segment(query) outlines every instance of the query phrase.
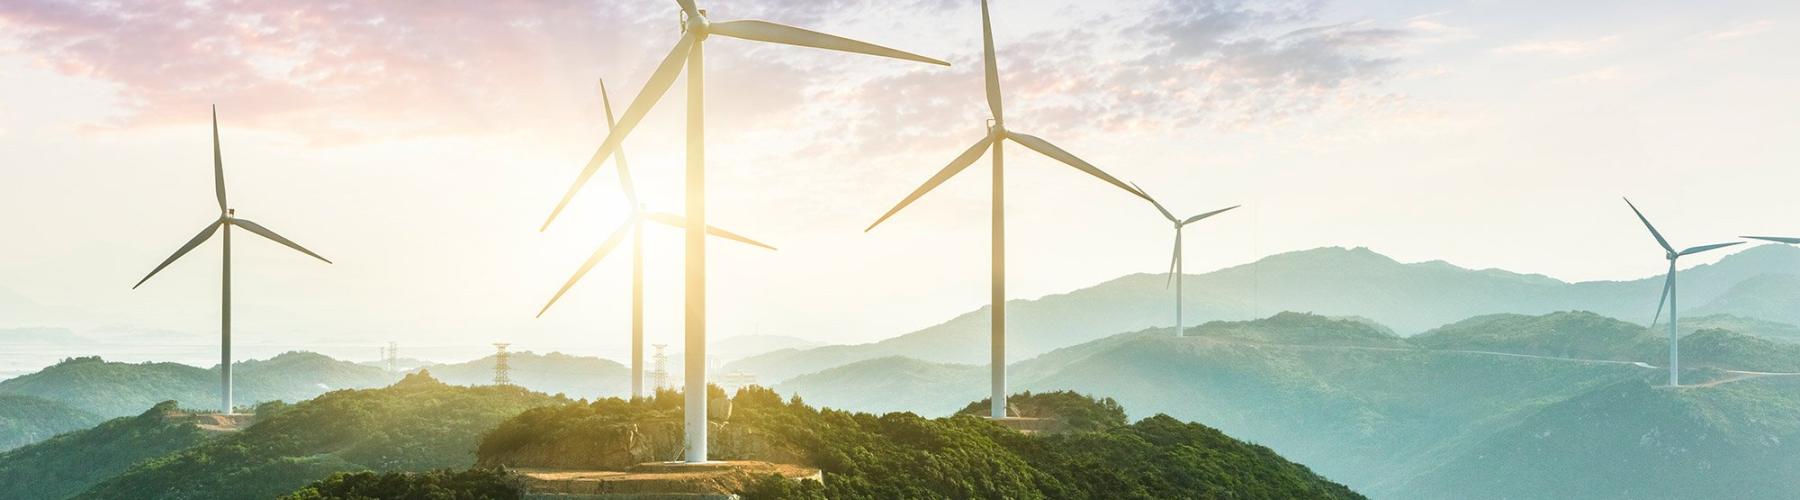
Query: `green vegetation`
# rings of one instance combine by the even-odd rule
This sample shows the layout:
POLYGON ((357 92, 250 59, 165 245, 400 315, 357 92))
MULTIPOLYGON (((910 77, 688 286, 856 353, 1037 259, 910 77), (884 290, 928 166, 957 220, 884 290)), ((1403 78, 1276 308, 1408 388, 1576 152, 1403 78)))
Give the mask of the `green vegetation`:
POLYGON ((1307 313, 1282 312, 1266 319, 1233 322, 1223 321, 1208 322, 1185 332, 1186 335, 1280 344, 1296 344, 1330 346, 1408 347, 1407 340, 1399 337, 1386 327, 1361 318, 1338 319, 1307 313))
POLYGON ((462 387, 445 385, 426 374, 415 374, 388 388, 336 391, 293 405, 265 405, 255 424, 239 432, 227 434, 179 452, 147 461, 84 492, 82 498, 140 498, 145 491, 159 492, 160 499, 265 498, 289 492, 339 471, 424 471, 443 468, 467 468, 475 462, 474 448, 482 432, 528 408, 564 404, 569 402, 512 386, 462 387))
POLYGON ((370 472, 338 473, 282 497, 278 500, 514 500, 522 498, 521 488, 505 470, 470 469, 462 471, 441 470, 419 473, 392 472, 379 474, 370 472))
POLYGON ((1635 380, 1605 386, 1552 406, 1483 441, 1479 447, 1435 469, 1408 487, 1408 497, 1478 499, 1540 498, 1553 491, 1556 498, 1593 499, 1793 498, 1800 484, 1800 420, 1800 380, 1770 378, 1701 389, 1656 388, 1635 380))
MULTIPOLYGON (((1362 498, 1347 488, 1324 479, 1262 447, 1237 441, 1212 428, 1159 416, 1124 425, 1118 405, 1062 393, 1029 397, 1021 402, 1041 402, 1068 415, 1088 415, 1096 422, 1119 423, 1101 430, 1032 437, 972 416, 926 419, 910 413, 870 414, 815 409, 796 399, 784 402, 774 391, 753 387, 738 391, 729 420, 716 419, 711 447, 714 459, 796 463, 820 468, 827 476, 826 482, 780 485, 768 480, 745 492, 752 497, 859 498, 1362 498)), ((668 452, 665 446, 678 446, 680 396, 664 392, 634 403, 615 399, 530 410, 499 426, 485 438, 479 450, 482 465, 553 467, 618 465, 668 452), (616 457, 609 463, 570 464, 570 457, 616 457)))
MULTIPOLYGON (((1008 415, 1017 417, 1055 419, 1059 421, 1063 429, 1076 432, 1089 432, 1102 431, 1122 426, 1128 422, 1124 408, 1111 398, 1096 399, 1070 391, 1058 391, 1037 393, 1027 392, 1010 395, 1007 399, 1008 415)), ((985 398, 967 405, 955 414, 981 417, 991 414, 991 398, 985 398)))
POLYGON ((0 394, 0 452, 37 442, 65 432, 88 428, 104 420, 98 416, 63 403, 30 396, 0 394))
POLYGON ((1666 355, 1666 342, 1639 325, 1584 311, 1575 311, 1536 316, 1513 314, 1495 314, 1479 316, 1440 327, 1407 339, 1411 344, 1430 349, 1487 351, 1569 358, 1633 361, 1653 360, 1666 355))
POLYGON ((1720 329, 1704 329, 1680 338, 1682 361, 1684 367, 1708 367, 1748 371, 1777 372, 1800 372, 1800 345, 1778 342, 1720 329))
POLYGON ((166 414, 177 411, 175 401, 165 401, 136 416, 116 418, 90 429, 64 434, 39 443, 0 454, 0 499, 55 499, 73 496, 106 479, 122 473, 134 464, 191 447, 207 439, 206 435, 191 424, 166 418, 166 414))

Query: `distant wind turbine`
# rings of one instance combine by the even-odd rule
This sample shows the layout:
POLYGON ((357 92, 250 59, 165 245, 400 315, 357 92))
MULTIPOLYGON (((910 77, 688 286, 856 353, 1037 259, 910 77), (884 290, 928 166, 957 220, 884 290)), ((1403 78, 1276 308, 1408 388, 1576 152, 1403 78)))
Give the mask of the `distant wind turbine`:
POLYGON ((971 165, 982 156, 983 152, 991 148, 993 165, 991 192, 992 221, 990 314, 991 318, 991 417, 1005 418, 1006 395, 1005 364, 1005 288, 1004 175, 1003 142, 1009 139, 1039 153, 1078 169, 1139 197, 1144 197, 1143 193, 1068 152, 1038 137, 1007 130, 1005 126, 988 4, 982 0, 982 10, 986 97, 992 116, 987 134, 868 227, 865 231, 871 230, 925 194, 971 165))
POLYGON ((1183 230, 1186 225, 1241 207, 1237 205, 1193 216, 1186 219, 1179 219, 1156 200, 1148 195, 1141 187, 1134 184, 1132 185, 1168 220, 1173 224, 1175 234, 1173 256, 1170 264, 1169 281, 1173 282, 1175 290, 1175 336, 1182 336, 1184 327, 1182 307, 1184 261, 1183 252, 1183 230))
POLYGON ((1678 318, 1677 311, 1676 264, 1679 257, 1700 253, 1744 243, 1740 242, 1721 243, 1697 246, 1677 251, 1630 201, 1626 199, 1628 205, 1642 222, 1665 252, 1669 265, 1664 288, 1660 297, 1657 311, 1649 328, 1653 330, 1661 314, 1665 301, 1668 306, 1670 319, 1669 328, 1669 385, 1675 387, 1679 387, 1679 345, 1677 325, 1678 318))
POLYGON ((231 227, 236 226, 328 263, 330 261, 267 228, 246 219, 236 218, 234 209, 228 208, 223 176, 222 157, 220 150, 216 110, 215 106, 212 115, 215 185, 215 194, 221 212, 219 218, 210 224, 131 288, 136 289, 160 271, 207 240, 216 232, 222 234, 223 252, 221 306, 221 414, 231 414, 233 410, 233 398, 231 342, 231 227))
POLYGON ((690 0, 677 0, 683 16, 682 35, 623 114, 617 125, 593 155, 542 226, 546 229, 580 189, 669 89, 685 63, 687 70, 687 134, 686 203, 685 342, 686 360, 684 419, 685 460, 689 462, 707 462, 708 427, 705 340, 705 237, 706 233, 704 135, 704 42, 712 35, 790 45, 865 54, 949 66, 943 61, 868 43, 769 22, 750 20, 713 22, 690 0))
MULTIPOLYGON (((634 399, 643 397, 643 331, 643 239, 642 232, 643 222, 648 221, 685 229, 686 224, 682 217, 675 214, 647 212, 637 198, 622 147, 615 149, 614 159, 621 188, 632 207, 632 212, 628 220, 614 231, 538 313, 539 318, 596 264, 621 243, 628 229, 632 242, 632 295, 631 394, 634 399)), ((706 229, 708 234, 774 250, 773 247, 709 225, 706 229)), ((600 88, 609 126, 615 125, 612 111, 603 80, 600 88)))

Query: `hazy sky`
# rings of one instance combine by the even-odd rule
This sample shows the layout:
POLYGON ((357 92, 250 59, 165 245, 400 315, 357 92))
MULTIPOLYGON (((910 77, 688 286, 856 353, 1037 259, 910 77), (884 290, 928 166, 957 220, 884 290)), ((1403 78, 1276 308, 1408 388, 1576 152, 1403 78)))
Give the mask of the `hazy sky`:
MULTIPOLYGON (((27 0, 0 2, 0 302, 35 303, 0 325, 52 324, 104 331, 158 329, 217 335, 218 243, 209 243, 135 292, 128 287, 213 218, 207 105, 219 105, 230 199, 239 213, 338 261, 329 266, 238 232, 233 297, 240 340, 361 346, 385 341, 482 349, 489 341, 618 357, 625 347, 629 255, 615 254, 542 320, 531 316, 626 213, 608 168, 548 233, 535 230, 605 132, 595 80, 604 76, 621 111, 678 35, 673 1, 211 2, 85 3, 27 0)), ((1247 207, 1189 229, 1188 271, 1198 273, 1280 252, 1322 246, 1367 246, 1406 262, 1437 259, 1578 280, 1636 278, 1661 272, 1661 254, 1618 197, 1629 194, 1677 244, 1698 244, 1746 233, 1800 233, 1794 189, 1800 152, 1800 5, 1790 1, 1052 1, 997 0, 993 9, 1010 129, 1041 136, 1146 189, 1182 214, 1242 203, 1247 207)), ((711 329, 715 337, 764 332, 835 342, 873 341, 933 324, 986 303, 988 169, 984 160, 868 235, 861 229, 984 133, 978 11, 974 0, 702 1, 715 19, 760 18, 867 40, 953 61, 948 68, 717 38, 708 44, 709 216, 716 224, 781 246, 774 254, 721 242, 711 247, 711 329)), ((1171 233, 1151 207, 1073 170, 1012 147, 1008 180, 1010 296, 1028 299, 1165 267, 1171 233)), ((675 90, 626 144, 642 194, 655 208, 680 209, 682 103, 675 90)), ((674 342, 680 329, 680 233, 653 229, 648 260, 651 340, 674 342)))

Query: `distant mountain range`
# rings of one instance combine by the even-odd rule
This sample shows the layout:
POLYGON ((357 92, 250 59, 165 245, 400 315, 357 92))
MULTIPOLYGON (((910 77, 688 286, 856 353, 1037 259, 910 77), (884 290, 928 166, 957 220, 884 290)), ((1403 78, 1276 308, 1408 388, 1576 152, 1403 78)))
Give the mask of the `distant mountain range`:
MULTIPOLYGON (((1708 326, 1761 323, 1726 317, 1695 318, 1697 331, 1682 338, 1686 383, 1718 385, 1663 390, 1665 345, 1641 326, 1587 312, 1562 312, 1545 315, 1488 314, 1404 339, 1366 321, 1287 312, 1262 320, 1206 323, 1177 338, 1167 327, 1114 336, 1057 350, 1009 366, 1013 391, 1069 390, 1112 397, 1139 416, 1157 413, 1207 423, 1231 435, 1263 444, 1373 498, 1532 498, 1546 495, 1558 498, 1695 498, 1682 492, 1708 491, 1715 498, 1769 498, 1768 492, 1800 489, 1792 460, 1729 460, 1743 488, 1721 478, 1694 483, 1695 475, 1733 455, 1770 458, 1800 434, 1800 376, 1751 376, 1724 370, 1800 372, 1800 346, 1708 326), (1529 489, 1538 473, 1564 481, 1570 488, 1529 489), (1586 475, 1582 462, 1608 460, 1647 467, 1606 466, 1586 475), (1653 436, 1660 441, 1636 446, 1630 436, 1653 436), (1521 482, 1508 488, 1477 488, 1507 480, 1521 482), (1661 474, 1672 468, 1692 469, 1679 474, 1661 474), (1682 455, 1686 445, 1704 453, 1682 455), (1620 427, 1594 434, 1614 421, 1620 427)), ((775 387, 817 405, 860 411, 906 408, 928 415, 949 414, 987 390, 987 367, 885 356, 796 377, 775 387)))
MULTIPOLYGON (((1607 316, 1648 322, 1663 284, 1661 275, 1630 281, 1565 282, 1544 276, 1493 269, 1471 270, 1440 261, 1404 264, 1364 248, 1322 248, 1270 256, 1258 261, 1205 274, 1184 276, 1186 315, 1194 325, 1206 320, 1247 320, 1285 311, 1365 317, 1407 336, 1475 316, 1498 313, 1541 314, 1565 310, 1587 310, 1607 316)), ((1133 274, 1068 293, 1008 302, 1008 360, 1015 362, 1113 334, 1172 325, 1172 294, 1162 274, 1133 274)), ((1680 272, 1683 314, 1729 316, 1800 325, 1800 248, 1764 244, 1727 256, 1715 264, 1700 265, 1680 272)), ((942 363, 986 364, 989 314, 985 306, 932 327, 874 343, 776 351, 727 364, 726 369, 755 373, 762 381, 777 382, 854 362, 896 356, 942 363)), ((1777 334, 1791 340, 1800 338, 1791 327, 1777 334)), ((1645 266, 1653 269, 1661 261, 1650 255, 1645 266)))

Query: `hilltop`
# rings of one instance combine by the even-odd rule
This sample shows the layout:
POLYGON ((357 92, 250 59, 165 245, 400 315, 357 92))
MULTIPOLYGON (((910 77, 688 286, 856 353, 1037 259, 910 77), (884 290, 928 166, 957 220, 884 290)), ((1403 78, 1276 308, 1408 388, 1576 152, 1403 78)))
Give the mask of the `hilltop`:
MULTIPOLYGON (((1084 418, 1081 429, 1059 435, 1028 436, 981 418, 967 416, 927 419, 909 413, 867 414, 815 409, 796 399, 785 402, 771 390, 752 387, 740 390, 732 400, 730 418, 715 418, 711 449, 715 460, 762 460, 820 468, 827 479, 789 487, 780 493, 782 498, 1135 498, 1211 497, 1216 498, 1363 498, 1356 493, 1264 448, 1231 438, 1213 428, 1160 415, 1126 424, 1121 410, 1105 401, 1060 394, 1018 403, 1053 408, 1084 418)), ((615 399, 530 410, 500 425, 484 439, 480 448, 481 463, 488 466, 608 469, 679 451, 680 394, 666 391, 635 403, 615 399)))
POLYGON ((339 471, 423 471, 442 468, 462 468, 474 465, 476 444, 487 429, 529 408, 566 404, 570 401, 511 386, 462 387, 441 383, 427 374, 415 374, 387 388, 334 391, 297 404, 269 403, 257 407, 257 423, 241 431, 227 434, 137 465, 84 491, 78 498, 141 498, 146 491, 158 492, 159 499, 267 498, 289 492, 339 471))
MULTIPOLYGON (((1653 311, 1663 280, 1661 274, 1630 281, 1565 282, 1548 277, 1494 269, 1472 270, 1440 261, 1402 263, 1365 248, 1322 248, 1274 255, 1255 262, 1203 274, 1181 276, 1187 293, 1183 302, 1188 318, 1225 321, 1255 320, 1282 311, 1306 311, 1322 315, 1365 317, 1406 337, 1473 316, 1503 313, 1535 315, 1579 309, 1610 317, 1647 318, 1653 311)), ((1161 274, 1133 274, 1063 294, 1008 301, 1009 362, 1022 361, 1059 348, 1076 345, 1117 333, 1171 325, 1170 293, 1161 274)), ((1745 319, 1800 325, 1800 249, 1784 245, 1761 245, 1680 272, 1683 314, 1730 315, 1745 319)), ((896 356, 938 363, 986 364, 986 352, 981 349, 947 349, 943 346, 984 346, 987 342, 989 313, 985 307, 959 315, 941 324, 874 343, 780 350, 729 363, 725 370, 744 370, 772 383, 859 361, 896 356)), ((1800 339, 1800 331, 1773 332, 1785 339, 1800 339)), ((1653 260, 1646 267, 1646 274, 1660 271, 1653 260)))

